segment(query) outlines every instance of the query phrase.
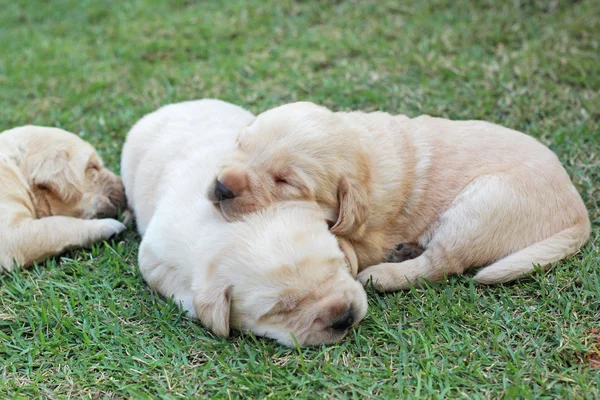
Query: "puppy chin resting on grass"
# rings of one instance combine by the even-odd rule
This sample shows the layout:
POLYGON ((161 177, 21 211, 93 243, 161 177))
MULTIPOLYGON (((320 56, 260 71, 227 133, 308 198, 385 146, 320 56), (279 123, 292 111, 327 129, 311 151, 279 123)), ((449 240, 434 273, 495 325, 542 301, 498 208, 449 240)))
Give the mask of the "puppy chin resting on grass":
POLYGON ((284 202, 251 215, 238 222, 228 224, 203 195, 213 176, 222 157, 233 150, 238 133, 254 119, 253 115, 236 106, 216 100, 201 100, 166 106, 142 118, 129 133, 123 150, 122 173, 130 208, 134 212, 139 232, 143 237, 139 252, 139 269, 148 285, 166 297, 172 297, 194 318, 219 335, 228 336, 232 328, 272 338, 285 345, 292 346, 296 342, 302 346, 327 344, 339 341, 365 316, 367 308, 366 293, 355 277, 357 270, 356 257, 351 248, 330 233, 321 209, 315 204, 284 202))

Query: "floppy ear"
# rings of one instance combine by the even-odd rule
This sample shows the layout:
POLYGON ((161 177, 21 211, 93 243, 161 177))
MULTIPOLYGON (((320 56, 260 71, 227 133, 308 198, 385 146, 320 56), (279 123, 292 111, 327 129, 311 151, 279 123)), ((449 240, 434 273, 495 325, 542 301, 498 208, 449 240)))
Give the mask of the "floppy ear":
POLYGON ((230 326, 231 292, 233 285, 228 285, 224 287, 217 288, 209 293, 203 293, 196 295, 193 301, 193 305, 197 316, 203 325, 215 333, 225 337, 229 337, 230 326))
POLYGON ((350 268, 350 273, 351 271, 352 276, 356 278, 358 271, 358 261, 357 256, 352 245, 346 240, 338 237, 337 239, 339 244, 340 248, 344 254, 347 262, 350 268))
POLYGON ((339 181, 338 188, 338 201, 339 207, 337 221, 331 228, 331 232, 336 235, 348 237, 359 230, 359 228, 367 221, 369 210, 367 189, 356 182, 351 181, 349 178, 344 177, 339 181))
POLYGON ((29 178, 31 186, 39 189, 48 190, 65 202, 77 201, 81 198, 82 194, 78 188, 80 183, 77 176, 70 165, 68 152, 64 150, 56 151, 43 151, 30 157, 28 161, 29 178))

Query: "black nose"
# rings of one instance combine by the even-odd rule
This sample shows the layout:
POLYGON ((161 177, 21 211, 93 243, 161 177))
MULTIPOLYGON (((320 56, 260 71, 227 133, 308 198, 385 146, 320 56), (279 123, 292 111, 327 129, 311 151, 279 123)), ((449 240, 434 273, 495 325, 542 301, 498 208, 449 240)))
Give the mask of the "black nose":
POLYGON ((331 326, 334 330, 338 330, 341 331, 345 330, 352 326, 354 322, 353 314, 351 309, 350 309, 340 316, 331 326))
POLYGON ((217 181, 214 193, 215 196, 218 201, 222 201, 228 199, 233 199, 235 196, 231 190, 224 185, 218 180, 217 181))

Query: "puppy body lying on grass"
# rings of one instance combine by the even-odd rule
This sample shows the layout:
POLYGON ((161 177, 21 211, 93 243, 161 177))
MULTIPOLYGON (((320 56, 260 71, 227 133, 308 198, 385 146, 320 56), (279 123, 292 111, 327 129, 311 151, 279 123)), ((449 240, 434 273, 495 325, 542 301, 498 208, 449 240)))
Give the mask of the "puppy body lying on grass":
POLYGON ((26 266, 62 252, 67 249, 88 246, 95 242, 107 239, 125 229, 123 224, 111 218, 117 216, 118 208, 125 205, 123 186, 119 178, 103 167, 102 161, 91 145, 75 135, 60 129, 31 126, 24 126, 0 133, 0 272, 9 271, 15 266, 26 266), (107 219, 93 220, 99 216, 107 219))
POLYGON ((139 252, 140 271, 149 285, 166 297, 173 297, 189 314, 216 333, 225 336, 234 328, 273 338, 285 345, 293 345, 292 333, 301 346, 331 343, 342 339, 350 328, 364 317, 367 307, 365 291, 348 270, 351 263, 356 274, 356 256, 352 253, 344 254, 339 248, 335 236, 329 232, 320 208, 314 203, 281 203, 248 217, 242 222, 226 223, 202 194, 211 183, 219 160, 233 150, 237 133, 253 119, 253 115, 236 106, 216 100, 201 100, 166 106, 140 120, 128 134, 122 157, 122 173, 130 208, 134 211, 139 232, 143 237, 139 252))
POLYGON ((311 103, 287 104, 262 113, 240 134, 236 151, 225 158, 213 184, 208 190, 208 198, 216 204, 227 219, 235 220, 247 213, 281 200, 300 200, 317 201, 325 211, 331 214, 332 232, 347 239, 354 246, 360 267, 359 280, 364 283, 371 277, 377 290, 388 291, 406 289, 423 278, 436 282, 445 275, 458 274, 473 266, 486 266, 474 277, 479 283, 490 284, 506 282, 531 274, 536 263, 542 267, 575 253, 588 239, 590 231, 589 217, 582 200, 556 156, 535 139, 519 132, 483 121, 456 121, 426 116, 411 119, 405 116, 393 116, 386 113, 334 112, 311 103), (397 243, 416 243, 426 250, 415 258, 399 263, 381 263, 397 243))

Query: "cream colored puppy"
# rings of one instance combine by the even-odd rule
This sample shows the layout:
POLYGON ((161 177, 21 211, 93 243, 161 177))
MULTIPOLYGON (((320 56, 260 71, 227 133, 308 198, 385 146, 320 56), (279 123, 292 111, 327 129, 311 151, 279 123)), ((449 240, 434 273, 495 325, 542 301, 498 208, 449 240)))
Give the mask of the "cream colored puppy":
POLYGON ((208 193, 208 198, 218 206, 226 218, 235 220, 250 212, 282 200, 317 201, 325 211, 337 216, 331 219, 331 231, 349 241, 356 251, 361 271, 358 278, 363 283, 372 278, 376 289, 384 291, 406 289, 423 278, 438 282, 444 275, 459 274, 473 266, 486 266, 474 277, 479 283, 490 284, 506 282, 531 274, 536 264, 542 267, 575 253, 588 239, 590 232, 589 218, 583 202, 556 156, 536 140, 522 133, 483 121, 458 121, 422 116, 412 119, 385 113, 335 112, 311 103, 301 102, 274 108, 259 115, 239 137, 236 150, 226 157, 208 193), (399 263, 381 263, 397 243, 415 243, 426 249, 419 257, 399 263))
POLYGON ((121 179, 105 168, 100 158, 92 146, 75 135, 60 129, 34 126, 24 126, 1 132, 0 140, 0 272, 9 271, 15 266, 26 266, 62 252, 67 249, 88 246, 95 242, 107 239, 125 229, 124 225, 111 218, 116 217, 119 207, 126 207, 121 179), (105 219, 93 220, 100 217, 105 219))
POLYGON ((236 106, 216 100, 201 100, 166 106, 140 120, 129 133, 123 150, 122 172, 130 207, 134 211, 139 231, 143 236, 139 252, 140 270, 148 284, 164 296, 173 297, 188 313, 216 333, 225 336, 234 328, 273 338, 284 345, 293 346, 294 336, 300 345, 314 345, 330 343, 341 340, 352 326, 357 324, 365 315, 367 307, 365 291, 349 271, 357 268, 354 252, 345 256, 338 246, 335 236, 329 232, 320 208, 310 203, 291 204, 283 203, 249 216, 242 222, 226 223, 202 194, 211 183, 219 160, 234 149, 237 133, 254 119, 253 115, 236 106))

